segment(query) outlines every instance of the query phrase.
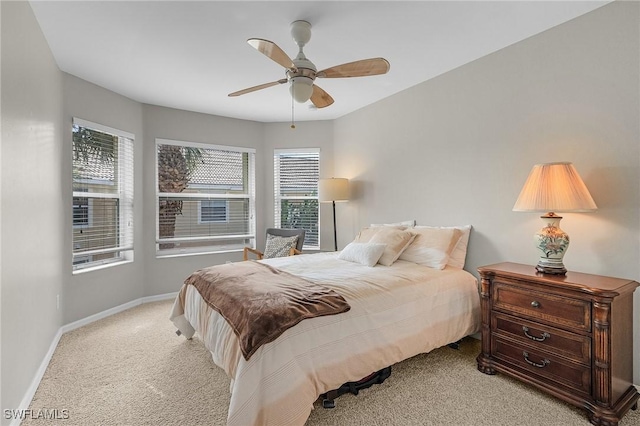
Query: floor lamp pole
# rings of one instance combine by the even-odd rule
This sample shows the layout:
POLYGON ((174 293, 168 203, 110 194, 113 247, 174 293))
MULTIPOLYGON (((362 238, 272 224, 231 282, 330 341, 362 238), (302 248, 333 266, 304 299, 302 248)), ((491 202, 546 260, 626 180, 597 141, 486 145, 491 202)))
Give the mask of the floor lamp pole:
POLYGON ((333 213, 333 218, 334 238, 334 246, 335 250, 333 251, 338 251, 337 240, 337 233, 336 220, 335 205, 335 201, 332 201, 333 213))

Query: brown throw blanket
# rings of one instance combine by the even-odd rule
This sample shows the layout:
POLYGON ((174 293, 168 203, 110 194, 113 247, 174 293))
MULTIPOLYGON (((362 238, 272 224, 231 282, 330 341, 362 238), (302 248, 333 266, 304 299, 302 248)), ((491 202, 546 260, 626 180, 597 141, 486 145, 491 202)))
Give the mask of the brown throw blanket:
POLYGON ((285 331, 304 319, 347 312, 350 307, 344 298, 335 291, 259 262, 246 261, 242 262, 214 266, 198 270, 186 279, 180 297, 184 306, 184 291, 188 285, 193 285, 208 304, 225 318, 238 337, 243 356, 248 360, 261 345, 273 341, 285 331))

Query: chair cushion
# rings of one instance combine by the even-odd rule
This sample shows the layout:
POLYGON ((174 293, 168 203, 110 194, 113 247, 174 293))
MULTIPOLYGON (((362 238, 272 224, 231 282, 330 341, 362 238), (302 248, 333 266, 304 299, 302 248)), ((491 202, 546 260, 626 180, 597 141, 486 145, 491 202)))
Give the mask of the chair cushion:
POLYGON ((272 258, 289 256, 290 250, 291 248, 295 248, 297 243, 298 237, 297 235, 289 237, 284 237, 276 236, 269 234, 267 235, 266 246, 263 258, 272 258))

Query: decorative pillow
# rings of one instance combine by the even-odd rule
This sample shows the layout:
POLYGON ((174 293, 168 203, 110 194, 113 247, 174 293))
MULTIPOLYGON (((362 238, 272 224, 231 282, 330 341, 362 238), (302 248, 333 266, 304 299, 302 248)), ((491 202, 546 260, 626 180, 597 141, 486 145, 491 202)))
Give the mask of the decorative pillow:
POLYGON ((290 250, 291 248, 295 248, 297 244, 298 236, 296 235, 289 237, 273 236, 275 235, 267 234, 266 246, 263 257, 264 259, 272 258, 289 256, 290 250))
POLYGON ((467 225, 454 228, 461 230, 461 235, 458 240, 452 251, 447 265, 457 269, 463 269, 465 264, 469 238, 472 227, 471 225, 467 225))
POLYGON ((437 269, 443 269, 447 264, 450 254, 462 233, 459 229, 451 228, 417 227, 412 229, 416 236, 412 244, 400 255, 400 259, 431 267, 437 269))
MULTIPOLYGON (((369 242, 373 237, 381 228, 367 227, 365 227, 361 229, 361 230, 354 240, 354 242, 363 243, 369 242)), ((401 228, 399 229, 403 229, 405 228, 401 228)))
POLYGON ((339 253, 338 258, 343 260, 361 264, 365 266, 374 267, 384 252, 386 247, 386 244, 376 243, 363 243, 351 242, 339 253))
POLYGON ((469 238, 472 227, 471 225, 462 225, 464 226, 442 227, 418 226, 415 228, 426 228, 449 229, 458 229, 461 233, 451 252, 446 266, 458 269, 463 269, 465 264, 469 238))
POLYGON ((378 262, 379 263, 386 266, 391 266, 399 257, 403 252, 413 241, 415 237, 415 234, 408 230, 403 230, 392 227, 381 227, 372 237, 369 242, 372 243, 381 243, 386 244, 385 250, 378 262))

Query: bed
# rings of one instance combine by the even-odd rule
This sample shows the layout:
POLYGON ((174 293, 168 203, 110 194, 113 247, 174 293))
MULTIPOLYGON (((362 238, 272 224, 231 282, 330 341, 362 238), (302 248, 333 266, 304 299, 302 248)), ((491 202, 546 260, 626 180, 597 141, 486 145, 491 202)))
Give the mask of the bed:
POLYGON ((207 304, 193 286, 183 287, 183 300, 176 298, 170 318, 187 339, 197 332, 212 355, 213 360, 231 379, 231 397, 227 425, 301 425, 305 423, 318 396, 347 382, 357 380, 383 368, 411 357, 457 341, 479 329, 480 318, 479 299, 476 278, 462 269, 445 264, 441 270, 398 257, 388 266, 378 264, 374 267, 344 259, 343 252, 308 254, 260 261, 274 268, 322 285, 342 295, 351 307, 348 312, 303 320, 284 332, 275 340, 259 347, 248 360, 242 355, 236 335, 224 318, 207 304))

